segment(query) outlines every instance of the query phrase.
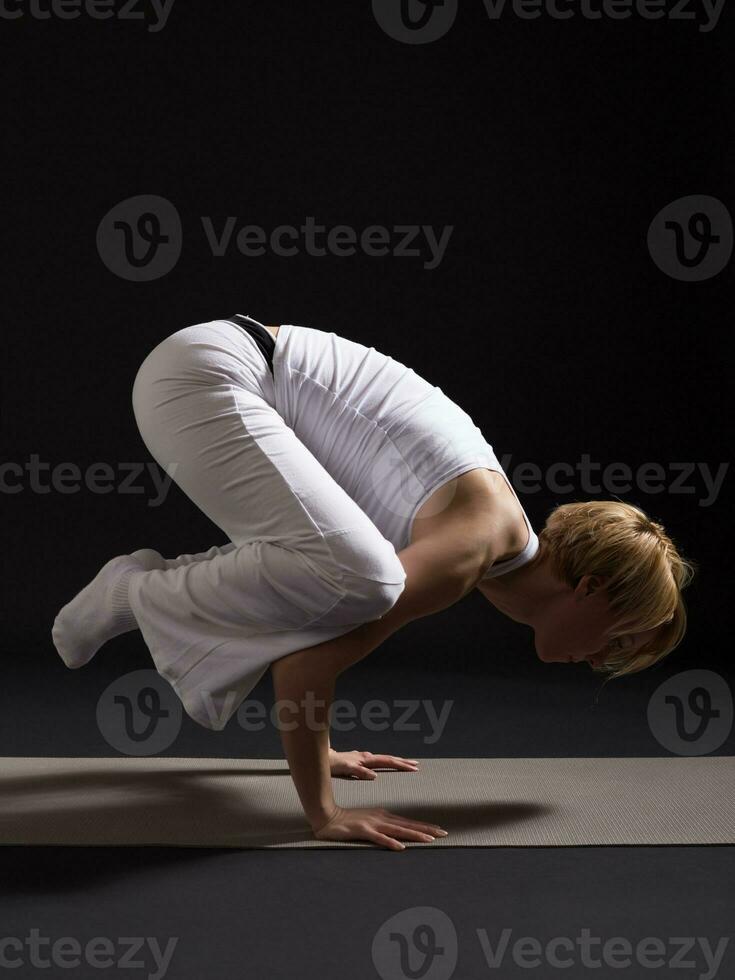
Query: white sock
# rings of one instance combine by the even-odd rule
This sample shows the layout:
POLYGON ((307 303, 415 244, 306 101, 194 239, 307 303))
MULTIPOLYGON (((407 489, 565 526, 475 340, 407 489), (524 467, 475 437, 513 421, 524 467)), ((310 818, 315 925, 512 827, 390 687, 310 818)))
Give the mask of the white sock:
POLYGON ((92 581, 61 609, 54 622, 52 636, 55 647, 67 667, 75 669, 87 664, 103 644, 114 637, 137 628, 137 622, 129 604, 128 589, 131 575, 145 571, 136 559, 129 555, 123 555, 112 559, 103 566, 92 581))

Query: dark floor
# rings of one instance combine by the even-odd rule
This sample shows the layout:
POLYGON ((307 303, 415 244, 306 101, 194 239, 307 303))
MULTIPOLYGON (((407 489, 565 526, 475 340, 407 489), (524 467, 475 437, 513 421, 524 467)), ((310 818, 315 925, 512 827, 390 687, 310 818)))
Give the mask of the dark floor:
POLYGON ((83 952, 92 938, 107 938, 106 956, 120 962, 115 977, 167 977, 171 980, 285 980, 293 977, 361 980, 414 978, 617 977, 679 976, 689 978, 733 977, 735 953, 731 946, 735 854, 732 848, 610 848, 409 850, 405 852, 323 851, 278 852, 151 849, 6 849, 0 852, 3 868, 0 898, 3 937, 19 938, 24 945, 5 949, 9 977, 99 977, 101 968, 33 967, 28 939, 35 928, 47 942, 38 952, 48 961, 54 941, 73 936, 83 952), (154 951, 172 949, 168 967, 155 967, 154 951), (125 940, 139 937, 137 954, 125 940), (124 955, 140 964, 124 968, 124 955), (493 967, 484 955, 500 957, 493 967))
MULTIPOLYGON (((179 980, 273 980, 320 977, 329 980, 516 977, 644 977, 729 978, 735 975, 735 952, 729 946, 735 900, 735 849, 728 847, 408 850, 399 854, 382 851, 224 851, 192 849, 7 848, 0 850, 0 968, 13 978, 103 976, 102 963, 119 963, 114 976, 179 980), (75 946, 61 946, 54 966, 43 967, 54 941, 71 936, 83 951, 92 938, 108 941, 75 967, 75 946), (154 953, 175 939, 169 966, 157 967, 154 953), (49 941, 34 953, 33 934, 49 941)), ((649 706, 661 683, 684 669, 682 663, 610 684, 600 693, 600 681, 581 665, 549 668, 519 655, 518 670, 465 668, 463 672, 417 671, 415 664, 392 663, 389 649, 366 667, 360 665, 341 679, 337 696, 347 702, 346 731, 333 733, 333 745, 415 756, 671 756, 649 724, 649 706), (384 702, 385 731, 376 731, 365 708, 372 699, 384 702)), ((34 684, 34 672, 18 667, 6 681, 7 710, 1 715, 3 755, 117 755, 98 728, 96 710, 100 694, 123 672, 149 668, 149 660, 122 638, 85 670, 71 673, 50 660, 43 685, 34 684)), ((162 756, 283 757, 276 729, 266 722, 260 731, 247 731, 235 718, 223 733, 208 733, 183 716, 162 756)), ((729 734, 711 754, 734 755, 730 716, 729 734)), ((252 695, 269 707, 272 693, 267 679, 252 695)))

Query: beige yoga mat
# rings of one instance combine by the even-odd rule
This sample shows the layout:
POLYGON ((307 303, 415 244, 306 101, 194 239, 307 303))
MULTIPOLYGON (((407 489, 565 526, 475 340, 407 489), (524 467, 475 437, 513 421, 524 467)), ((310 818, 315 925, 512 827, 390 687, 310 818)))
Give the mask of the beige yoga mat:
MULTIPOLYGON (((431 844, 408 844, 414 847, 502 847, 735 844, 735 765, 727 757, 673 758, 422 759, 417 773, 379 772, 376 781, 332 780, 336 801, 343 806, 377 806, 444 826, 450 835, 431 844)), ((368 843, 321 842, 312 838, 284 760, 154 758, 5 758, 0 760, 0 843, 10 845, 133 846, 152 845, 221 848, 371 847, 368 843)))

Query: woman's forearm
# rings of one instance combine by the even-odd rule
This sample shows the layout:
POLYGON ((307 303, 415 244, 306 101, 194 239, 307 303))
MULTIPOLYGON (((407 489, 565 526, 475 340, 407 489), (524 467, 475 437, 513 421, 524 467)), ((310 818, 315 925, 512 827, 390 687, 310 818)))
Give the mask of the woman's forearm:
POLYGON ((278 712, 280 735, 292 777, 305 813, 313 829, 317 829, 330 819, 336 807, 332 791, 330 766, 329 719, 337 675, 348 666, 365 656, 398 628, 397 617, 390 623, 383 623, 384 618, 373 623, 364 624, 344 635, 290 655, 275 662, 271 669, 278 712))
POLYGON ((329 714, 334 694, 334 678, 316 676, 308 667, 298 661, 287 664, 290 657, 274 664, 274 684, 278 709, 278 723, 282 742, 292 778, 308 821, 315 830, 329 820, 336 808, 332 790, 329 754, 329 714))
POLYGON ((407 572, 406 585, 394 606, 379 619, 363 624, 346 634, 289 655, 275 662, 271 668, 276 699, 281 708, 279 712, 281 737, 293 780, 308 820, 315 831, 326 823, 337 809, 332 792, 329 753, 329 716, 337 677, 346 669, 366 656, 406 623, 452 604, 475 584, 471 563, 457 562, 455 575, 446 564, 432 563, 426 546, 420 543, 403 550, 398 554, 407 572))

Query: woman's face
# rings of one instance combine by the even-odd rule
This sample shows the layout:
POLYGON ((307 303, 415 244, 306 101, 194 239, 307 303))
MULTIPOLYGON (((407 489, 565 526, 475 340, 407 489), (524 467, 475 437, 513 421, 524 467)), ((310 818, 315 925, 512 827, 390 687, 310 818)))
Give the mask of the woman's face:
POLYGON ((634 654, 655 634, 656 629, 615 638, 611 635, 615 628, 615 616, 610 610, 603 580, 596 576, 585 575, 581 578, 576 588, 567 590, 555 597, 542 618, 534 627, 534 643, 538 657, 545 662, 572 662, 587 661, 594 667, 600 667, 610 654, 619 650, 634 654))

